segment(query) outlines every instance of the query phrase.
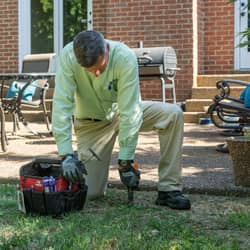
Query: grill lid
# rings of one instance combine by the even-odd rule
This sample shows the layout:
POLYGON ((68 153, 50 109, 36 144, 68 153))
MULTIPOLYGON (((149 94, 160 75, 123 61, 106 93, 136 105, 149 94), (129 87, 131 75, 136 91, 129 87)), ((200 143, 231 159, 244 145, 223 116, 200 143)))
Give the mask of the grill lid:
POLYGON ((147 48, 132 48, 135 53, 137 57, 139 66, 139 75, 142 76, 164 76, 171 77, 175 75, 176 70, 178 70, 177 65, 177 59, 175 51, 172 47, 151 47, 147 48))

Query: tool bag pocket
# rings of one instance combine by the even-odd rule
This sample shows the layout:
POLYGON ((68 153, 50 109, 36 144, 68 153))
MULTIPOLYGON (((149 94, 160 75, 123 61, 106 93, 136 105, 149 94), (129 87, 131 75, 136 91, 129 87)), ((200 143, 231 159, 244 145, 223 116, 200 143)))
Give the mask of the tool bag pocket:
POLYGON ((21 167, 20 172, 20 183, 17 191, 18 193, 18 209, 27 214, 50 215, 58 216, 70 211, 83 209, 86 200, 87 192, 87 187, 84 183, 78 184, 70 184, 61 174, 61 161, 56 159, 39 158, 21 167), (53 180, 53 182, 49 181, 53 180))
POLYGON ((83 209, 84 204, 85 204, 87 194, 87 190, 86 188, 82 188, 75 192, 67 191, 63 191, 64 198, 65 204, 65 211, 68 212, 72 210, 79 210, 83 209))
POLYGON ((44 193, 45 202, 46 210, 46 214, 50 214, 59 215, 64 213, 65 212, 66 212, 64 208, 64 198, 62 192, 56 192, 54 193, 44 193))

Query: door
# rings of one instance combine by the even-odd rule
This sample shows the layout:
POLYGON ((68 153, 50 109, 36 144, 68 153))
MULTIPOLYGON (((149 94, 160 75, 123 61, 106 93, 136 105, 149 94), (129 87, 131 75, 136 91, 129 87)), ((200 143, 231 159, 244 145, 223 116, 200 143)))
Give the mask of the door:
POLYGON ((250 36, 244 36, 240 33, 245 31, 250 28, 250 15, 249 11, 250 5, 250 0, 237 0, 235 3, 235 69, 238 70, 244 71, 245 70, 249 70, 250 68, 250 46, 248 45, 243 47, 239 46, 240 44, 249 42, 250 40, 250 36))
POLYGON ((72 41, 73 38, 79 31, 87 29, 92 29, 92 0, 19 0, 19 63, 21 69, 21 60, 26 54, 49 53, 56 52, 54 53, 59 54, 61 49, 69 42, 72 41))

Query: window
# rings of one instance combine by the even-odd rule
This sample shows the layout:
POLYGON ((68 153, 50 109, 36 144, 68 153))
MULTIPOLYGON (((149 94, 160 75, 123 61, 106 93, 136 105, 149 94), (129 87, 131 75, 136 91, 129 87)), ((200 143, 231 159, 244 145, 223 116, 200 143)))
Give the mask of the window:
POLYGON ((54 52, 58 54, 65 44, 66 44, 72 40, 75 34, 84 29, 92 29, 92 0, 19 0, 19 63, 26 54, 45 53, 50 53, 54 52))

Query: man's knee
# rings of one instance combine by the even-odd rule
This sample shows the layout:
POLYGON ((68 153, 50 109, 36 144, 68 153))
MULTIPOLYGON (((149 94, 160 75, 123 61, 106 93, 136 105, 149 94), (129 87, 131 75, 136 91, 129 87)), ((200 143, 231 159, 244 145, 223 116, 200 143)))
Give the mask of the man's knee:
POLYGON ((99 192, 88 191, 87 195, 87 199, 90 200, 100 199, 101 198, 105 196, 105 191, 99 192))
POLYGON ((174 120, 183 121, 184 118, 182 109, 177 105, 175 104, 168 104, 163 103, 162 107, 162 111, 161 111, 166 118, 167 119, 170 115, 173 119, 174 117, 174 120))
POLYGON ((107 185, 107 180, 108 176, 107 169, 103 168, 96 167, 95 169, 93 168, 97 165, 87 166, 88 175, 86 177, 86 183, 88 187, 87 197, 92 200, 93 199, 99 198, 104 196, 106 191, 107 185))
POLYGON ((177 119, 178 120, 182 120, 183 122, 184 118, 184 117, 182 109, 177 105, 175 105, 175 108, 174 113, 177 119))

